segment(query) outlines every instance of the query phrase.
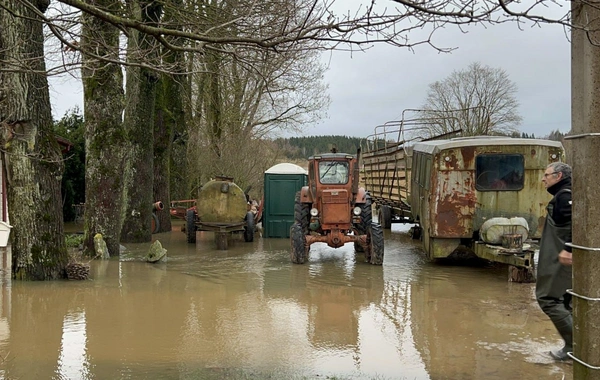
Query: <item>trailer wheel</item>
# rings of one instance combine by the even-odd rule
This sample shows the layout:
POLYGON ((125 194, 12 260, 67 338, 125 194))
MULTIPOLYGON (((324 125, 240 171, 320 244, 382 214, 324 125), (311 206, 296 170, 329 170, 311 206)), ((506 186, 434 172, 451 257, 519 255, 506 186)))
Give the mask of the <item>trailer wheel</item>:
POLYGON ((390 229, 391 227, 392 212, 390 207, 386 205, 383 205, 379 207, 378 212, 378 221, 382 228, 385 229, 390 229))
POLYGON ((160 223, 157 215, 153 212, 152 214, 151 225, 151 233, 154 234, 159 232, 160 228, 160 223))
POLYGON ((303 264, 307 260, 308 256, 309 247, 306 246, 305 234, 302 229, 302 226, 298 223, 294 223, 290 229, 291 253, 290 257, 292 262, 296 264, 303 264))
POLYGON ((195 218, 195 214, 194 210, 187 210, 186 213, 186 232, 187 242, 191 244, 195 244, 196 242, 196 231, 195 218))
POLYGON ((294 217, 295 223, 300 225, 304 234, 308 234, 308 229, 310 218, 310 209, 311 205, 306 203, 301 203, 301 193, 297 191, 295 198, 294 217))
POLYGON ((421 239, 421 227, 417 225, 411 227, 409 231, 410 237, 415 240, 421 239))
POLYGON ((383 230, 379 224, 373 223, 368 233, 368 241, 367 248, 365 251, 365 257, 366 261, 374 265, 382 265, 384 256, 384 237, 383 230))
POLYGON ((254 238, 255 227, 254 220, 254 215, 252 212, 248 212, 245 219, 246 219, 246 224, 244 228, 244 238, 245 242, 253 242, 254 238))

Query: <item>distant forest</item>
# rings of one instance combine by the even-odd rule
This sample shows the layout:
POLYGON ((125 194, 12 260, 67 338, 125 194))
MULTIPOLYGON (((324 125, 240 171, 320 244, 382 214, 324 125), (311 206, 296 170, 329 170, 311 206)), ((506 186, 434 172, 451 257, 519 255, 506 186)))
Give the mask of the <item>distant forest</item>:
MULTIPOLYGON (((279 138, 274 141, 277 145, 282 148, 282 153, 289 159, 306 159, 310 156, 317 154, 330 152, 334 144, 337 148, 337 152, 356 154, 357 150, 360 145, 362 138, 336 135, 325 135, 323 136, 291 137, 292 138, 279 138)), ((540 138, 561 141, 566 134, 564 134, 557 130, 551 132, 546 136, 540 138)), ((524 138, 536 138, 535 134, 519 133, 514 133, 511 137, 524 138)))
POLYGON ((329 136, 312 136, 302 137, 280 138, 275 140, 277 146, 281 147, 286 158, 293 159, 306 159, 310 156, 317 154, 331 152, 332 146, 336 147, 338 152, 343 153, 356 154, 357 150, 360 145, 361 138, 355 137, 327 135, 329 136))

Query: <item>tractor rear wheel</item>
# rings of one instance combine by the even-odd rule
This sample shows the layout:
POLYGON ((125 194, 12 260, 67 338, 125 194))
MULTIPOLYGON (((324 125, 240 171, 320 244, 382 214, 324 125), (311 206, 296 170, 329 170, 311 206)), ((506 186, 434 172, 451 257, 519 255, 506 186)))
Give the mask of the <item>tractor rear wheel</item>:
POLYGON ((365 251, 365 258, 368 263, 375 265, 382 265, 384 256, 384 237, 383 230, 379 224, 373 223, 371 227, 367 233, 368 236, 367 241, 367 248, 365 251))
POLYGON ((195 244, 196 242, 196 234, 195 215, 195 211, 193 210, 187 210, 186 213, 186 232, 187 242, 191 244, 195 244))
MULTIPOLYGON (((358 205, 361 209, 361 221, 354 225, 356 231, 358 235, 362 235, 366 234, 372 223, 372 204, 371 197, 367 194, 365 203, 358 205)), ((354 243, 355 251, 361 253, 366 251, 363 246, 358 243, 354 243)))
POLYGON ((365 203, 358 205, 361 209, 361 219, 360 223, 355 226, 359 230, 360 234, 365 234, 371 226, 372 222, 372 204, 371 197, 367 194, 365 203))
POLYGON ((308 229, 310 218, 310 211, 311 205, 306 203, 301 203, 301 193, 297 191, 295 198, 294 217, 295 223, 299 224, 302 228, 303 233, 306 234, 308 233, 308 229))
POLYGON ((307 260, 308 256, 308 248, 306 245, 305 233, 303 231, 302 226, 298 223, 294 223, 290 229, 291 251, 291 261, 296 264, 303 264, 307 260))
POLYGON ((254 238, 255 227, 254 220, 254 215, 252 212, 248 212, 245 219, 246 220, 246 224, 244 228, 244 238, 245 242, 253 242, 254 238))

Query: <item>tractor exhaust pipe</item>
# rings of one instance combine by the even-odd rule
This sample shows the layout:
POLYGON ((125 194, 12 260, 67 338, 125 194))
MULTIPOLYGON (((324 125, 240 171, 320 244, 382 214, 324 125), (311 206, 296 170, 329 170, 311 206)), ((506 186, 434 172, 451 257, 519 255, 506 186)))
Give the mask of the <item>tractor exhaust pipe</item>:
POLYGON ((357 150, 356 161, 356 163, 353 169, 353 173, 352 186, 351 190, 352 192, 352 203, 354 206, 354 202, 358 193, 359 182, 360 164, 360 159, 361 149, 360 146, 357 150))

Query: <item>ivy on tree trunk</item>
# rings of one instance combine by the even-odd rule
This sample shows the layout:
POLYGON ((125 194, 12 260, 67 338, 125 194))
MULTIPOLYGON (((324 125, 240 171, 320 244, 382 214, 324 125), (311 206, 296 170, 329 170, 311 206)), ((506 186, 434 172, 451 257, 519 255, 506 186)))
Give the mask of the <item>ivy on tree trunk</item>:
MULTIPOLYGON (((0 104, 0 121, 2 128, 2 143, 4 150, 2 157, 7 188, 8 210, 11 224, 12 277, 19 280, 52 280, 66 277, 65 268, 69 261, 64 238, 64 229, 60 188, 63 165, 59 147, 53 133, 53 125, 44 57, 44 43, 43 24, 35 12, 21 1, 7 0, 0 9, 0 104)), ((40 12, 45 12, 50 2, 41 0, 32 2, 40 12)))

